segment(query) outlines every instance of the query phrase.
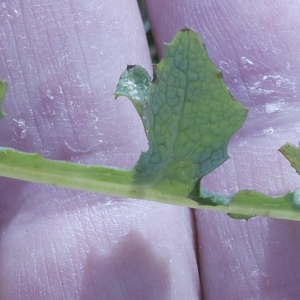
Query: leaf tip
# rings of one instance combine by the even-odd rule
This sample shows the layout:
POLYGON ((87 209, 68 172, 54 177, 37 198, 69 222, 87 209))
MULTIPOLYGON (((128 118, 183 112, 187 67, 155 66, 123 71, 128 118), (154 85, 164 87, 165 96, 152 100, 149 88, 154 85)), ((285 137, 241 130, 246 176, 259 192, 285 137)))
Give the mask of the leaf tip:
POLYGON ((299 142, 299 147, 297 147, 291 144, 287 143, 286 144, 282 146, 279 150, 280 153, 289 161, 291 165, 296 171, 300 176, 300 144, 299 142))
POLYGON ((126 71, 128 71, 136 67, 136 65, 132 65, 128 64, 126 68, 126 71))
POLYGON ((179 31, 183 32, 187 31, 191 31, 196 32, 194 30, 187 26, 185 26, 179 31))
POLYGON ((233 213, 229 213, 227 214, 230 218, 238 220, 243 220, 247 221, 251 218, 253 217, 253 216, 241 214, 233 213))

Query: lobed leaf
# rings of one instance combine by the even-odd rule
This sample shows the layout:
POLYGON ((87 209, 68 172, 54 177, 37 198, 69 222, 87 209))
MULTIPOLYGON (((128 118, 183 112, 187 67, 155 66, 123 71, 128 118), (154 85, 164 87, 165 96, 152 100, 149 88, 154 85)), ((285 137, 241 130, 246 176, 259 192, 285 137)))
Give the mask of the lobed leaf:
MULTIPOLYGON (((155 68, 155 80, 151 83, 148 97, 145 99, 141 116, 149 142, 149 148, 147 152, 142 153, 135 167, 136 173, 136 184, 145 184, 177 194, 199 196, 198 186, 202 177, 220 165, 228 158, 227 151, 227 146, 230 138, 242 125, 246 117, 247 110, 231 96, 219 70, 212 63, 198 34, 188 28, 178 32, 171 44, 166 44, 161 62, 155 68)), ((128 80, 121 85, 131 85, 131 81, 136 82, 140 79, 133 73, 133 78, 123 74, 120 80, 128 80)), ((126 74, 133 71, 131 69, 124 72, 126 74)), ((140 92, 140 98, 144 98, 144 94, 140 92)), ((126 93, 121 93, 129 98, 126 93)), ((139 92, 136 88, 134 92, 139 92)))
POLYGON ((298 148, 288 143, 284 145, 278 150, 290 161, 292 167, 296 170, 296 171, 300 176, 300 143, 298 148))

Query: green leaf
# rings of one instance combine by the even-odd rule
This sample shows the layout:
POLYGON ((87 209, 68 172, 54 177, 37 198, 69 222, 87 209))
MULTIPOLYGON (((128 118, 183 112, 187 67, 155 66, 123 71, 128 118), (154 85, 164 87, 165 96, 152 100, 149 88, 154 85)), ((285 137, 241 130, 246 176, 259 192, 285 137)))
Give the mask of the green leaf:
POLYGON ((1 119, 4 115, 5 117, 5 115, 2 110, 2 105, 6 92, 7 86, 6 82, 4 82, 0 80, 0 117, 1 119))
POLYGON ((232 196, 228 206, 230 214, 231 213, 246 215, 249 217, 260 215, 261 216, 265 216, 277 218, 288 219, 300 220, 300 212, 299 208, 295 205, 294 200, 299 192, 298 190, 292 191, 282 196, 273 197, 261 193, 256 191, 243 190, 232 196))
POLYGON ((116 99, 120 96, 125 96, 132 102, 140 117, 145 127, 146 126, 144 117, 144 107, 146 99, 149 93, 151 78, 146 70, 140 66, 136 65, 128 65, 126 70, 121 76, 117 86, 116 91, 114 94, 116 99))
MULTIPOLYGON (((296 170, 296 171, 300 176, 300 142, 298 148, 295 146, 288 143, 284 144, 279 150, 289 161, 290 162, 292 167, 296 170)), ((300 188, 299 188, 294 191, 292 200, 293 204, 294 207, 300 209, 300 188)))
POLYGON ((290 161, 292 167, 296 170, 296 171, 300 176, 300 143, 298 148, 288 143, 284 145, 278 150, 290 161))
POLYGON ((232 213, 228 213, 227 215, 233 219, 242 220, 246 220, 246 221, 252 217, 252 216, 240 214, 232 213))
MULTIPOLYGON (((203 176, 210 172, 223 163, 227 158, 227 146, 230 138, 242 125, 246 117, 247 111, 242 105, 233 99, 223 81, 222 75, 215 67, 208 57, 204 46, 197 33, 187 28, 178 32, 171 44, 166 44, 161 62, 155 68, 155 80, 151 84, 149 94, 144 103, 142 112, 138 110, 143 122, 149 142, 148 152, 142 153, 135 167, 136 173, 136 184, 142 184, 149 185, 174 194, 199 196, 199 182, 203 176)), ((140 74, 132 73, 132 69, 125 71, 121 78, 122 86, 135 86, 139 84, 132 84, 140 81, 140 74)), ((135 88, 135 95, 139 93, 139 98, 144 99, 146 94, 135 88)), ((117 94, 127 96, 126 92, 121 93, 119 88, 117 94)), ((143 71, 142 78, 146 77, 143 71)))
MULTIPOLYGON (((141 66, 129 66, 122 75, 115 94, 116 98, 123 95, 130 99, 141 117, 149 142, 149 150, 141 155, 134 169, 129 170, 103 166, 91 166, 45 159, 41 155, 22 152, 7 148, 0 148, 0 176, 54 185, 69 188, 123 197, 144 199, 183 206, 227 212, 233 218, 247 218, 253 216, 264 216, 294 220, 300 220, 300 188, 278 197, 273 197, 254 191, 241 191, 234 195, 218 195, 199 189, 199 183, 202 177, 227 160, 227 146, 230 138, 241 126, 247 114, 246 109, 232 98, 225 85, 219 72, 213 65, 207 56, 203 45, 197 34, 188 28, 178 33, 172 43, 166 46, 163 58, 155 70, 156 75, 153 82, 147 72, 141 66)), ((299 174, 300 149, 287 144, 280 151, 288 158, 299 174)), ((0 104, 2 104, 6 89, 6 84, 0 81, 0 104)))

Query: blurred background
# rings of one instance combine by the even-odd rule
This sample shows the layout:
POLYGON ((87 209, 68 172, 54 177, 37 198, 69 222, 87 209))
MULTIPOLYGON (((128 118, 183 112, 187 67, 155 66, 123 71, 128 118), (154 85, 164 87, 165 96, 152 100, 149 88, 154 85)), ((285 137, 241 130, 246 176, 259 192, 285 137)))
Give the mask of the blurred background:
POLYGON ((145 34, 146 32, 149 47, 150 53, 152 59, 152 63, 158 63, 158 58, 156 48, 151 30, 150 22, 149 22, 146 5, 144 0, 137 0, 138 2, 139 7, 144 26, 145 34))

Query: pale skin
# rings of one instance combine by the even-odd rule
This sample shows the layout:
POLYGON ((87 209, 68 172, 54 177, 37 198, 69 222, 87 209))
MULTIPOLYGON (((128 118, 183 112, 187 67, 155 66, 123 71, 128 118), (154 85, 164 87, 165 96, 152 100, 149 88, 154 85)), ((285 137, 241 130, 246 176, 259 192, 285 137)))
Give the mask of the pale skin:
MULTIPOLYGON (((300 223, 263 218, 254 218, 247 222, 233 220, 221 213, 201 211, 138 200, 119 199, 2 178, 0 182, 0 299, 7 299, 269 299, 298 299, 300 271, 300 223)), ((40 152, 49 158, 84 163, 132 167, 140 154, 147 146, 141 123, 131 104, 125 99, 114 100, 112 95, 120 75, 128 64, 139 64, 151 71, 151 62, 136 2, 132 0, 60 1, 14 1, 3 0, 0 9, 0 77, 8 82, 9 87, 4 108, 7 116, 0 121, 1 146, 7 146, 30 152, 40 152)), ((183 7, 182 0, 166 1, 150 0, 148 6, 154 34, 160 53, 164 42, 170 42, 177 30, 186 25, 196 30, 202 37, 212 60, 221 69, 233 95, 250 109, 245 126, 232 140, 229 147, 230 161, 203 180, 205 187, 224 194, 247 188, 273 194, 281 194, 300 185, 300 180, 277 150, 286 141, 296 144, 300 138, 299 123, 299 22, 300 5, 296 0, 284 5, 281 1, 253 1, 248 5, 241 1, 188 1, 183 7)))

